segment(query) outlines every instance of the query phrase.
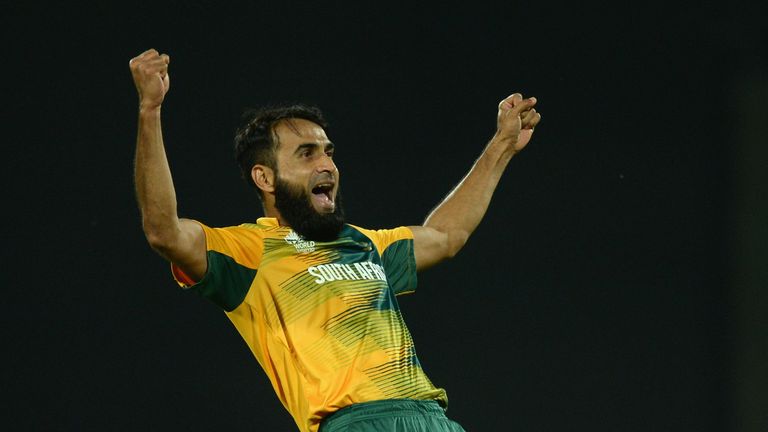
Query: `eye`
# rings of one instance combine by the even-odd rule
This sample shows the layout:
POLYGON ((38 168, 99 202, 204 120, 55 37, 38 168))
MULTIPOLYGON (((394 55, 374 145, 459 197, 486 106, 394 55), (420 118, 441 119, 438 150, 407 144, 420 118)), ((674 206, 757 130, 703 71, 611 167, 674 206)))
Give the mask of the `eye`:
POLYGON ((329 158, 332 158, 334 155, 334 149, 331 148, 326 150, 325 153, 329 158))
POLYGON ((303 158, 308 158, 312 155, 312 151, 309 149, 303 149, 305 150, 301 151, 300 156, 303 158))

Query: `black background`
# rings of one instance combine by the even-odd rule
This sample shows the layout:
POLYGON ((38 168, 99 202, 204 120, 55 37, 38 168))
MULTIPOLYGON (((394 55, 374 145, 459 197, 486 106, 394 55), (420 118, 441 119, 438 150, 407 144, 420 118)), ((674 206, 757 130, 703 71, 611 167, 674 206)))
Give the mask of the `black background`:
MULTIPOLYGON (((259 201, 241 181, 232 154, 232 137, 243 109, 278 102, 303 101, 319 105, 330 120, 349 221, 371 228, 418 224, 464 174, 494 131, 497 102, 514 91, 537 96, 543 119, 529 147, 511 162, 483 222, 458 258, 421 275, 417 294, 399 299, 427 375, 450 395, 449 414, 470 432, 500 430, 708 431, 755 430, 768 423, 763 410, 742 408, 734 376, 766 382, 765 363, 741 370, 736 359, 747 327, 765 340, 766 323, 754 328, 734 304, 734 236, 739 215, 735 205, 739 165, 738 136, 739 94, 751 94, 746 77, 766 78, 766 12, 761 2, 730 4, 489 2, 453 3, 251 2, 179 2, 4 6, 3 138, 3 343, 6 349, 2 378, 3 422, 20 430, 296 430, 255 360, 225 316, 212 305, 175 287, 167 264, 146 246, 131 182, 138 105, 127 61, 150 47, 171 55, 171 88, 163 108, 164 135, 182 215, 221 227, 260 217, 259 201)), ((752 117, 768 120, 765 109, 752 117)), ((756 197, 761 184, 745 193, 756 197)))

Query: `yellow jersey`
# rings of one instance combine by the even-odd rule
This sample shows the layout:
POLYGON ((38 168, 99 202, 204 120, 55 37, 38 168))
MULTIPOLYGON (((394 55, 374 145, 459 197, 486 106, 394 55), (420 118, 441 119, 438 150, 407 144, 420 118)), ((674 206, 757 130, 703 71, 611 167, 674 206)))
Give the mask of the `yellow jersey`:
POLYGON ((323 418, 348 405, 376 400, 405 398, 436 401, 447 407, 446 391, 434 386, 424 373, 417 357, 412 339, 399 310, 396 295, 413 292, 417 283, 412 231, 406 227, 384 230, 370 230, 346 224, 335 241, 317 242, 304 239, 289 227, 279 225, 275 218, 261 218, 255 223, 223 228, 212 228, 202 224, 206 239, 208 271, 197 284, 172 265, 174 277, 181 286, 188 287, 221 307, 239 332, 266 373, 279 399, 292 416, 302 432, 316 432, 323 418))

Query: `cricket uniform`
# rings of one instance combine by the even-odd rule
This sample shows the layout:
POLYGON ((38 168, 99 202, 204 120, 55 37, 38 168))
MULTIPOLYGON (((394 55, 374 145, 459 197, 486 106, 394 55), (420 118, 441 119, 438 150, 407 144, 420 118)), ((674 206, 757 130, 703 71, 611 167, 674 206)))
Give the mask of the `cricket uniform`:
POLYGON ((435 401, 441 410, 448 405, 445 391, 434 386, 424 373, 417 357, 412 339, 399 310, 396 295, 413 292, 417 284, 412 231, 405 227, 388 230, 369 230, 346 224, 335 241, 317 242, 304 239, 288 227, 280 226, 275 218, 261 218, 255 223, 223 228, 212 228, 201 224, 206 238, 208 269, 203 279, 196 284, 174 266, 173 273, 178 282, 220 306, 237 329, 266 373, 279 399, 290 413, 302 432, 316 432, 324 418, 354 404, 386 400, 412 400, 435 401))

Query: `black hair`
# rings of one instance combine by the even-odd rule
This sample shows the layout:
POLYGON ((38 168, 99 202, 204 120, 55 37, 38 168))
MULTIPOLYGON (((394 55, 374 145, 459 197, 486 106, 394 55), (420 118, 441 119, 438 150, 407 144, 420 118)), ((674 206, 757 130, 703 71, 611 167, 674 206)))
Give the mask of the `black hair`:
POLYGON ((235 158, 240 168, 243 180, 251 186, 256 187, 251 175, 252 167, 257 164, 264 165, 277 171, 276 160, 276 150, 279 143, 278 138, 274 131, 275 126, 283 120, 294 119, 304 119, 317 124, 325 130, 328 126, 320 109, 316 107, 302 104, 294 104, 290 105, 280 105, 248 110, 244 113, 241 126, 237 129, 234 141, 235 158))

